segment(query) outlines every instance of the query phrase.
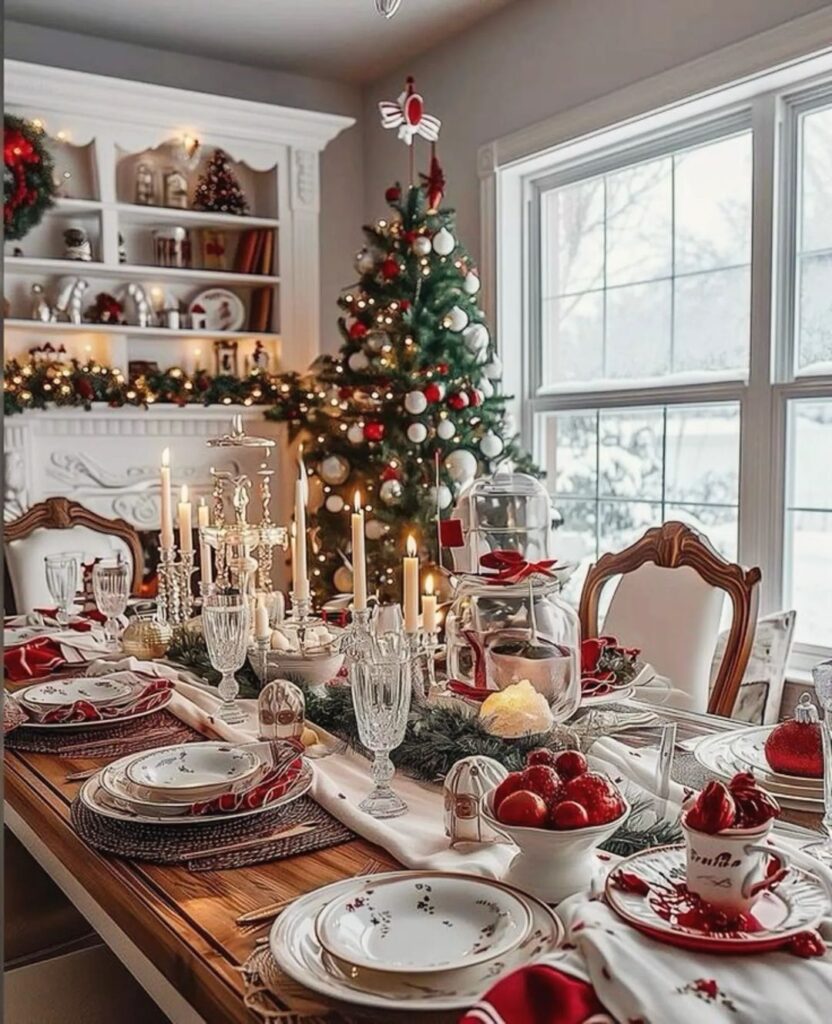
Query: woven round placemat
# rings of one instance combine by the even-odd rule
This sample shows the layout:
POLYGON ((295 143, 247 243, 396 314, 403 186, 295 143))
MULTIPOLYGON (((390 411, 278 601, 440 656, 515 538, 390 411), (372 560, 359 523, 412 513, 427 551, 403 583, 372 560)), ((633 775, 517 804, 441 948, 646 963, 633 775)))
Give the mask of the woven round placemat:
POLYGON ((322 849, 354 839, 354 833, 307 796, 274 811, 210 824, 154 825, 110 819, 91 811, 76 797, 71 806, 71 821, 80 837, 101 852, 122 857, 162 864, 183 864, 193 871, 206 871, 246 866, 322 849), (289 826, 308 822, 315 823, 315 829, 300 835, 268 841, 269 835, 289 826), (223 848, 263 837, 264 843, 246 849, 224 852, 223 848), (209 856, 192 857, 209 849, 217 851, 209 856))
POLYGON ((84 758, 116 757, 153 747, 204 739, 202 735, 167 710, 162 709, 142 718, 88 729, 71 730, 57 729, 53 731, 37 730, 21 726, 4 737, 7 748, 23 752, 47 753, 62 757, 84 758))

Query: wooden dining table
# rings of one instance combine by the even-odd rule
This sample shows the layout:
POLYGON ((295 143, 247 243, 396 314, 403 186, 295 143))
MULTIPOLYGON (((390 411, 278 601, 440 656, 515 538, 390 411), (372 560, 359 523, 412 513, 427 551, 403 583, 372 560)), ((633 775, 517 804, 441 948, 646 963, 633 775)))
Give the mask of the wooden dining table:
MULTIPOLYGON (((101 761, 5 750, 5 823, 174 1023, 248 1024, 259 1019, 244 1004, 245 981, 241 968, 258 944, 264 941, 280 903, 339 879, 400 867, 384 850, 359 838, 328 849, 249 867, 193 873, 183 868, 102 855, 85 843, 70 824, 70 805, 81 784, 66 777, 100 766, 101 761)), ((287 978, 274 1008, 287 1010, 286 1021, 342 1020, 354 1017, 384 1024, 405 1018, 386 1013, 379 1015, 335 1005, 287 978)), ((735 723, 710 716, 653 707, 633 701, 634 708, 658 711, 662 720, 678 722, 677 743, 694 736, 737 727, 735 723)), ((783 819, 817 831, 821 815, 784 810, 783 819)), ((657 744, 658 732, 621 733, 622 743, 643 747, 657 744)), ((422 1013, 417 1018, 424 1022, 456 1018, 422 1013)))

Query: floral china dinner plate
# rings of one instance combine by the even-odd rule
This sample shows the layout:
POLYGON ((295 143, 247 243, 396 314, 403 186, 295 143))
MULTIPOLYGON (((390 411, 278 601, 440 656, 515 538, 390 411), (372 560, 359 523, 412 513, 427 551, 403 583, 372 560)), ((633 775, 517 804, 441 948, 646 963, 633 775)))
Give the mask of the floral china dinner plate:
POLYGON ((183 818, 183 816, 157 817, 130 811, 116 803, 101 784, 100 772, 84 782, 79 792, 79 799, 88 809, 101 816, 116 820, 141 824, 166 825, 174 826, 211 824, 251 816, 273 810, 297 800, 307 792, 311 786, 313 778, 312 767, 304 762, 301 772, 291 788, 275 799, 257 807, 214 814, 195 815, 183 818))
POLYGON ((28 687, 18 695, 23 702, 34 708, 41 710, 73 704, 79 701, 85 701, 93 705, 109 705, 129 699, 133 693, 133 687, 125 681, 103 676, 101 677, 85 677, 41 683, 28 687))
POLYGON ((685 845, 657 847, 641 851, 621 861, 608 875, 605 888, 605 898, 609 906, 628 924, 657 940, 676 946, 714 953, 751 954, 769 951, 785 946, 800 933, 815 928, 830 910, 830 900, 822 880, 812 873, 792 865, 775 890, 764 892, 754 904, 748 922, 736 924, 735 931, 723 926, 712 926, 708 916, 696 913, 696 897, 691 897, 685 886, 685 845))
MULTIPOLYGON (((285 973, 306 987, 335 1000, 391 1011, 395 1009, 449 1011, 468 1009, 502 975, 518 967, 527 965, 558 948, 563 939, 563 926, 551 910, 539 901, 501 883, 488 880, 488 884, 510 893, 526 903, 532 915, 531 929, 525 939, 503 956, 464 968, 418 974, 397 974, 338 964, 321 946, 315 935, 315 919, 332 900, 341 899, 358 884, 371 887, 393 878, 407 878, 412 872, 396 872, 357 879, 346 879, 315 890, 297 899, 276 918, 269 936, 270 948, 276 962, 285 973)), ((447 873, 437 872, 435 877, 450 877, 447 873)))
POLYGON ((531 926, 531 914, 526 903, 513 894, 474 877, 438 876, 434 873, 411 872, 408 876, 359 883, 341 897, 332 900, 315 919, 315 931, 318 942, 330 954, 349 965, 382 972, 411 973, 442 971, 471 966, 504 955, 524 940, 531 926))
POLYGON ((40 722, 30 720, 25 723, 25 729, 77 731, 100 727, 111 727, 116 724, 134 720, 154 714, 166 707, 173 695, 173 689, 163 694, 159 702, 152 707, 139 711, 129 713, 125 712, 115 719, 107 717, 82 721, 40 722))
POLYGON ((175 798, 180 793, 182 799, 206 799, 213 793, 220 794, 251 779, 262 768, 262 760, 255 751, 224 742, 206 741, 163 747, 132 757, 123 769, 128 782, 142 788, 142 796, 147 797, 154 793, 175 798))

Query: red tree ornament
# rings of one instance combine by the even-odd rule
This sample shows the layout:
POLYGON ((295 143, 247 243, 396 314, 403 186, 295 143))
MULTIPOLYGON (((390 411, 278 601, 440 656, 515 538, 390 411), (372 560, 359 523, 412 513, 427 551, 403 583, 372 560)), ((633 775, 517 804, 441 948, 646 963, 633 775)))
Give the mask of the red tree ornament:
POLYGON ((398 467, 388 466, 381 472, 380 476, 381 480, 385 482, 389 480, 397 480, 401 479, 401 471, 398 467))
POLYGON ((764 748, 765 757, 772 769, 785 774, 813 778, 823 778, 823 759, 821 727, 817 711, 808 694, 803 694, 795 710, 794 718, 776 726, 767 737, 764 748))
POLYGON ((385 192, 385 200, 389 203, 395 203, 399 201, 401 197, 401 188, 397 185, 388 188, 385 192))
POLYGON ((350 337, 354 340, 357 340, 365 337, 368 332, 367 326, 359 321, 355 321, 350 327, 348 332, 350 337))
POLYGON ((464 392, 459 392, 448 397, 448 406, 454 410, 459 411, 468 407, 469 403, 468 395, 464 392))
POLYGON ((400 264, 395 258, 389 257, 383 261, 381 268, 382 276, 387 280, 393 280, 400 274, 400 264))
POLYGON ((438 138, 441 122, 437 118, 425 113, 423 98, 414 90, 414 80, 412 76, 407 77, 405 90, 395 102, 383 101, 379 103, 382 125, 386 129, 398 129, 398 137, 408 145, 412 145, 413 139, 417 134, 434 143, 438 138))
POLYGON ((385 426, 382 422, 376 421, 368 421, 364 427, 364 436, 367 441, 379 442, 383 439, 385 431, 385 426))
POLYGON ((478 407, 482 404, 484 397, 482 392, 476 388, 472 388, 467 392, 471 407, 478 407))
POLYGON ((436 156, 435 144, 431 145, 431 161, 428 176, 420 173, 427 196, 428 208, 428 213, 436 213, 443 199, 446 180, 443 170, 436 156))
POLYGON ((424 392, 425 397, 429 403, 437 403, 443 399, 445 391, 442 384, 435 382, 431 382, 424 388, 424 392))

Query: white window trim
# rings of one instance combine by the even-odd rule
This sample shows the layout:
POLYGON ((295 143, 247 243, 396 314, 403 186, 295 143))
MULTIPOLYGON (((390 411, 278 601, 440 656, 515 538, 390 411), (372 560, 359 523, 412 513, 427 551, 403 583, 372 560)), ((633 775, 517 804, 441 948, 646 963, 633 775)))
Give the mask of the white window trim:
MULTIPOLYGON (((812 81, 832 72, 832 10, 821 10, 487 144, 480 148, 482 271, 484 306, 496 328, 505 368, 504 390, 514 396, 513 410, 526 443, 531 444, 533 416, 539 411, 721 400, 741 402, 739 561, 765 566, 761 594, 761 615, 779 609, 782 603, 786 424, 788 399, 830 394, 831 377, 807 376, 793 379, 794 208, 775 201, 795 180, 797 170, 791 148, 781 145, 785 133, 794 132, 799 112, 811 95, 812 81), (754 155, 750 365, 747 380, 715 379, 670 387, 584 390, 564 388, 548 395, 535 388, 536 371, 525 340, 530 334, 529 282, 535 269, 529 266, 532 200, 536 182, 568 167, 616 149, 619 158, 629 143, 644 148, 651 133, 690 132, 691 139, 704 123, 745 112, 754 130, 754 155), (781 346, 778 365, 772 365, 776 331, 791 342, 781 346), (772 294, 774 260, 787 271, 777 274, 781 294, 772 294), (789 93, 800 91, 800 100, 792 103, 789 93)), ((830 648, 796 646, 795 664, 802 668, 831 653, 830 648)))

